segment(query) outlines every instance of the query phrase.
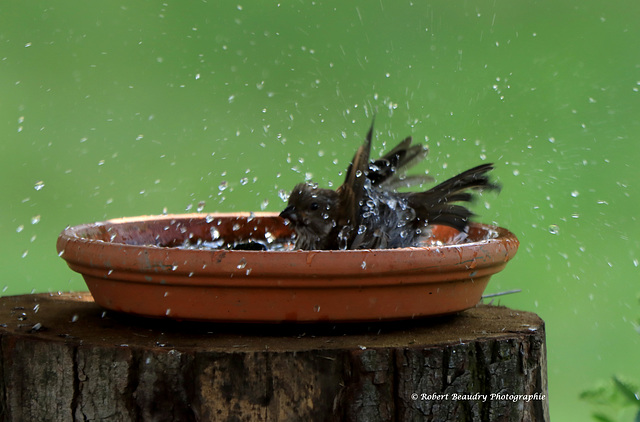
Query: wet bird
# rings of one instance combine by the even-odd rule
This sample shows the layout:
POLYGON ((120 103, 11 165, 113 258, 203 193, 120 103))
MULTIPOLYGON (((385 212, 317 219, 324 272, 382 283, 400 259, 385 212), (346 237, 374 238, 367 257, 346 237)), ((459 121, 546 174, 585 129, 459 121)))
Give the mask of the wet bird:
POLYGON ((425 145, 412 145, 412 138, 408 137, 379 159, 373 161, 369 160, 373 130, 373 122, 364 142, 357 150, 347 170, 344 182, 337 190, 323 189, 312 183, 301 183, 295 186, 289 197, 288 206, 279 214, 291 224, 296 236, 295 248, 304 250, 333 249, 376 249, 406 247, 416 245, 425 235, 427 226, 436 224, 450 226, 462 232, 468 231, 469 218, 474 214, 458 202, 471 202, 474 197, 473 191, 488 190, 499 190, 499 186, 490 181, 487 173, 493 169, 493 164, 483 164, 459 174, 424 192, 397 192, 398 187, 420 184, 432 179, 426 176, 405 176, 406 170, 426 157, 428 150, 425 145))

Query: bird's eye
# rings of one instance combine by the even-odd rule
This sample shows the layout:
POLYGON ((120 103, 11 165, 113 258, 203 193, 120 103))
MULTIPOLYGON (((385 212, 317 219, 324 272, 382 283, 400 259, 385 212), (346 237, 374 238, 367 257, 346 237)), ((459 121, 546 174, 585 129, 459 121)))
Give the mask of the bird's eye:
POLYGON ((319 204, 315 202, 314 202, 310 204, 310 210, 314 211, 319 209, 319 204))

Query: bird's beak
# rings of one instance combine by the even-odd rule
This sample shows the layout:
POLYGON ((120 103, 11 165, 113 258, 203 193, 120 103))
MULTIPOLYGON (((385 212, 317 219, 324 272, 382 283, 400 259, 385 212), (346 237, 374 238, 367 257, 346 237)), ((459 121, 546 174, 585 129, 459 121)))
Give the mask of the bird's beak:
POLYGON ((290 221, 291 223, 295 223, 299 220, 297 215, 295 206, 291 205, 289 205, 281 212, 279 216, 285 219, 290 221))

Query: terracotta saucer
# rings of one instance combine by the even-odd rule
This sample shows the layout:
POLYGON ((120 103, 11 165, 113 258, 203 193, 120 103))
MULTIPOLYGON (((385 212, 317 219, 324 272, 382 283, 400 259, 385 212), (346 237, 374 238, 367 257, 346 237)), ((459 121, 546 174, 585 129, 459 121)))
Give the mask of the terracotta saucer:
POLYGON ((66 228, 59 236, 56 249, 72 270, 82 274, 96 302, 107 309, 144 316, 219 322, 349 322, 405 319, 452 313, 473 307, 478 303, 491 275, 501 271, 516 252, 519 244, 517 238, 506 229, 477 223, 471 225, 466 243, 449 244, 457 235, 455 229, 434 225, 432 241, 443 245, 380 250, 322 251, 196 249, 197 244, 236 244, 252 240, 263 243, 290 239, 292 233, 276 213, 239 214, 192 214, 132 217, 66 228))

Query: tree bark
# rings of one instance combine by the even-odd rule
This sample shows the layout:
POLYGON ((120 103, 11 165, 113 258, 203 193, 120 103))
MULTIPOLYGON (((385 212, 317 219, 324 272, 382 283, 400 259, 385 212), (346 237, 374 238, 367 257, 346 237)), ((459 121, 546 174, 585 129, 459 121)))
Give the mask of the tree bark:
POLYGON ((86 421, 90 420, 211 421, 548 421, 545 334, 543 321, 534 314, 492 306, 480 306, 453 316, 418 320, 362 324, 315 324, 311 325, 217 324, 145 319, 105 311, 94 303, 89 293, 24 295, 0 298, 0 412, 4 421, 86 421))

